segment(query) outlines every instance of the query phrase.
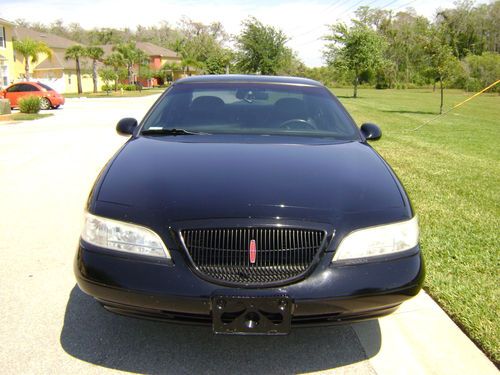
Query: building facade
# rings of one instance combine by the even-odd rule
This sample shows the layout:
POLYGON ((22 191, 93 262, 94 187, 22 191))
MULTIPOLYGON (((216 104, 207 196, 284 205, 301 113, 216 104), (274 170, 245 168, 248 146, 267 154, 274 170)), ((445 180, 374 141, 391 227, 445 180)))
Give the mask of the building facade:
POLYGON ((0 18, 0 88, 6 87, 15 81, 15 58, 13 48, 14 24, 0 18))
MULTIPOLYGON (((0 18, 0 88, 5 87, 15 82, 26 80, 25 65, 25 59, 23 55, 13 49, 13 40, 31 39, 44 42, 52 51, 51 56, 41 53, 35 62, 30 61, 29 68, 31 79, 46 84, 61 93, 78 93, 76 64, 74 60, 64 58, 67 49, 80 43, 56 35, 19 26, 0 18)), ((146 42, 137 42, 136 47, 144 52, 149 58, 149 70, 158 71, 167 64, 168 68, 166 72, 170 79, 176 80, 185 76, 182 66, 181 57, 174 51, 146 42)), ((92 60, 84 57, 80 61, 82 88, 83 92, 93 92, 92 60)), ((132 83, 138 82, 144 87, 152 87, 164 82, 156 78, 141 79, 140 71, 142 67, 135 65, 133 69, 132 83)), ((102 46, 105 53, 104 58, 112 53, 113 46, 109 45, 102 46)), ((98 90, 101 90, 103 83, 98 76, 98 90)), ((198 73, 190 67, 190 75, 198 73)), ((103 66, 103 62, 98 62, 98 68, 103 66)))

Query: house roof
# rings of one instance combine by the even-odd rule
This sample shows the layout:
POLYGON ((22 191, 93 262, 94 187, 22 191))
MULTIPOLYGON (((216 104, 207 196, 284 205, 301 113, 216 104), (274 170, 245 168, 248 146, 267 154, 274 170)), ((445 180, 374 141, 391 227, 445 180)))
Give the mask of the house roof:
MULTIPOLYGON (((54 51, 51 58, 47 58, 35 67, 34 66, 34 71, 45 70, 76 70, 76 64, 73 59, 65 60, 65 51, 54 51)), ((92 60, 83 56, 80 60, 80 66, 82 70, 87 70, 92 68, 92 60)), ((103 64, 98 61, 98 65, 100 68, 103 64)))
POLYGON ((0 18, 0 24, 6 24, 4 25, 14 26, 15 24, 2 18, 0 18))
POLYGON ((19 26, 16 26, 14 30, 15 35, 17 39, 31 38, 32 39, 45 42, 50 48, 55 48, 66 49, 72 46, 77 45, 81 45, 80 43, 52 34, 31 29, 19 26))
MULTIPOLYGON (((176 59, 180 59, 180 56, 176 52, 166 48, 147 42, 136 42, 136 47, 144 52, 149 56, 157 56, 171 58, 176 59)), ((106 56, 112 53, 114 45, 102 45, 100 46, 104 51, 106 56)))
POLYGON ((157 56, 175 58, 179 58, 178 54, 176 52, 166 48, 147 42, 137 42, 136 47, 140 49, 150 56, 157 56))

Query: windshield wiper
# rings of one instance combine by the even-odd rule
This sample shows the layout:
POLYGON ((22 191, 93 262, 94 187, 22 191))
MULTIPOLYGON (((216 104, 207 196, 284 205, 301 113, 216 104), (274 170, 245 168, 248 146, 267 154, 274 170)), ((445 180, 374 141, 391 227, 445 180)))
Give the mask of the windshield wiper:
POLYGON ((183 129, 178 129, 172 128, 174 129, 160 128, 152 128, 144 130, 140 133, 143 135, 164 135, 168 136, 169 135, 173 136, 184 135, 210 135, 210 133, 199 132, 191 131, 183 129))

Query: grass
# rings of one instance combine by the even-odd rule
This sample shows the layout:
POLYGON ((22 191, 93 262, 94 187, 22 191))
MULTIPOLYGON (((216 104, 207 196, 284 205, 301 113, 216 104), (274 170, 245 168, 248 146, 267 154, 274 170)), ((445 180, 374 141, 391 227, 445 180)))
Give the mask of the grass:
POLYGON ((79 97, 96 98, 124 97, 138 97, 151 95, 158 94, 162 93, 166 88, 153 88, 151 89, 144 89, 140 91, 128 91, 124 90, 123 93, 119 90, 120 91, 112 91, 108 94, 105 92, 99 92, 95 94, 91 92, 88 92, 80 94, 70 93, 72 94, 63 94, 65 98, 75 98, 79 97))
MULTIPOLYGON (((500 95, 486 93, 416 131, 410 131, 439 112, 439 92, 430 90, 361 90, 357 99, 348 98, 353 89, 332 89, 358 123, 374 122, 380 125, 383 131, 382 139, 371 144, 389 162, 404 184, 419 218, 421 230, 421 243, 427 266, 425 288, 459 326, 498 364, 500 359, 500 296, 499 289, 500 237, 500 149, 497 138, 500 130, 500 95)), ((471 95, 457 90, 445 91, 445 104, 449 108, 471 95)))
POLYGON ((1 115, 0 116, 0 122, 5 121, 29 121, 38 119, 51 116, 54 114, 45 114, 47 113, 41 114, 40 113, 36 114, 16 113, 15 114, 1 115))

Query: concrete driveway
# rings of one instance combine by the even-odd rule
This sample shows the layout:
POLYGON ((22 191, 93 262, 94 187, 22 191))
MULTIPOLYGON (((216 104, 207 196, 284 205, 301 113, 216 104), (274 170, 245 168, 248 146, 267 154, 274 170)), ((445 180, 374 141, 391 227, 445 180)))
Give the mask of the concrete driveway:
POLYGON ((167 373, 270 373, 274 374, 323 372, 366 374, 494 374, 498 371, 425 293, 402 306, 395 314, 381 319, 358 324, 324 328, 298 329, 286 337, 239 337, 213 336, 209 328, 178 326, 123 317, 106 312, 91 298, 78 291, 72 272, 72 263, 82 222, 82 210, 92 183, 100 169, 126 139, 115 134, 114 127, 118 119, 131 116, 140 119, 158 96, 140 98, 96 99, 69 99, 63 109, 56 110, 53 117, 35 121, 7 125, 0 123, 0 304, 0 360, 3 374, 36 373, 95 373, 114 372, 167 373))

